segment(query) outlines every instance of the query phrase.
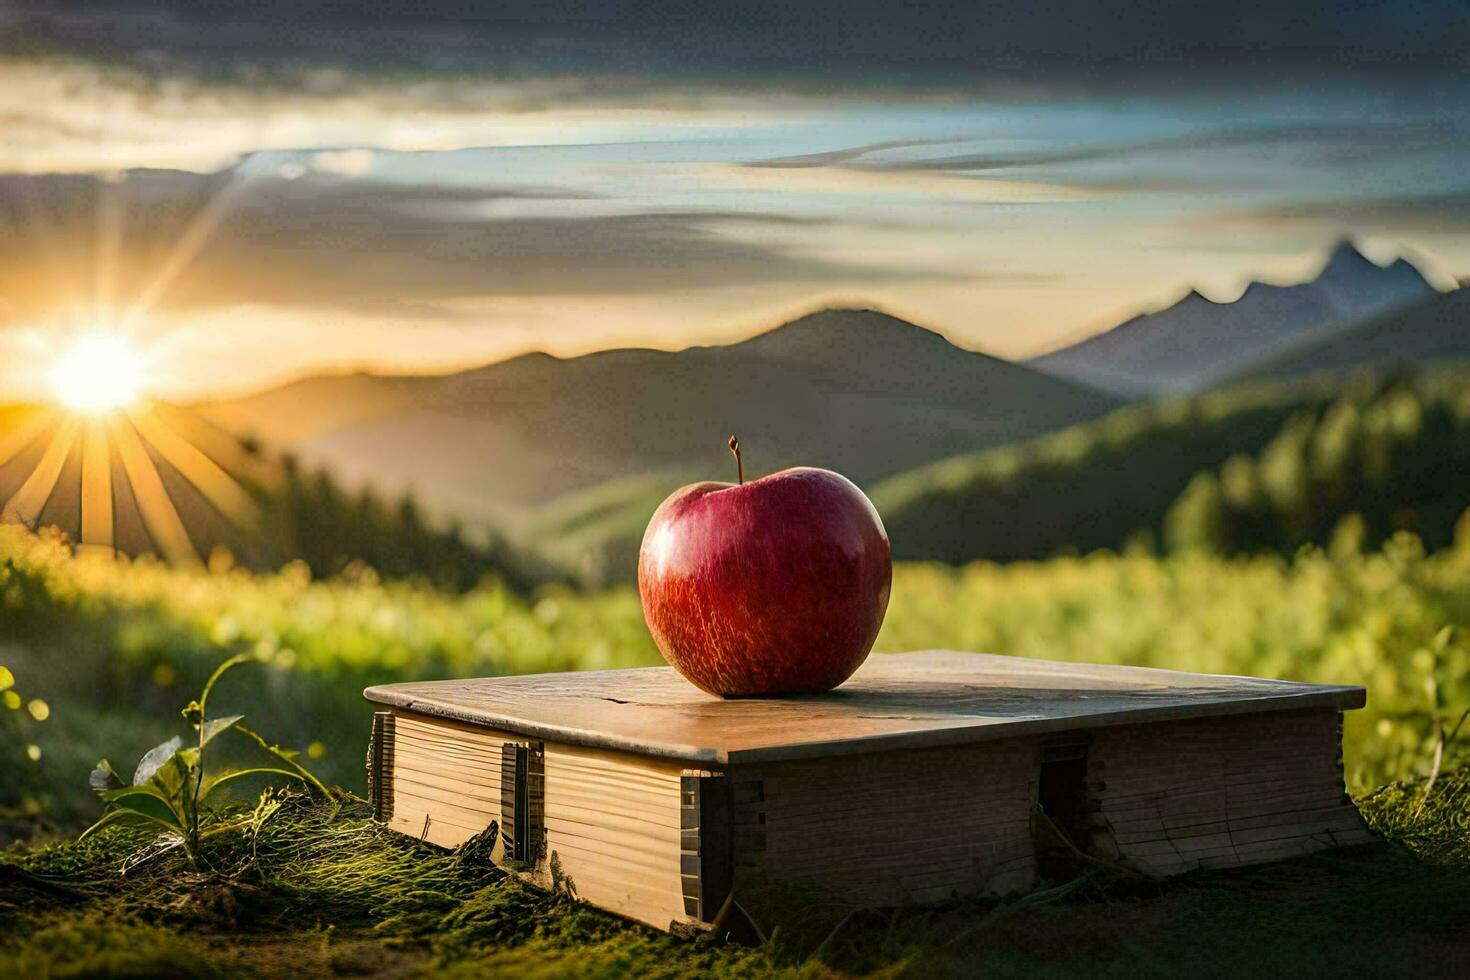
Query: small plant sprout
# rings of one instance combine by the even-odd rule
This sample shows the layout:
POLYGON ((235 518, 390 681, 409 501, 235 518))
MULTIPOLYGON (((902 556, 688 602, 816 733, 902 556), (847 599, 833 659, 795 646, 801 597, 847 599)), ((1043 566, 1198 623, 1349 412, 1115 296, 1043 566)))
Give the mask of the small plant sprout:
POLYGON ((178 735, 148 751, 138 763, 130 783, 124 782, 107 759, 101 760, 90 776, 91 786, 108 805, 108 811, 83 834, 84 838, 111 823, 127 822, 157 825, 181 845, 195 868, 199 863, 201 841, 226 825, 204 826, 210 814, 206 803, 217 790, 239 778, 255 775, 274 775, 298 781, 328 797, 328 791, 318 779, 296 761, 297 752, 276 746, 243 724, 244 715, 207 716, 207 702, 216 683, 226 671, 253 658, 240 654, 224 661, 207 680, 198 700, 190 702, 181 713, 198 735, 188 747, 178 735), (216 737, 231 731, 256 744, 275 760, 276 764, 225 769, 206 775, 204 752, 216 737))

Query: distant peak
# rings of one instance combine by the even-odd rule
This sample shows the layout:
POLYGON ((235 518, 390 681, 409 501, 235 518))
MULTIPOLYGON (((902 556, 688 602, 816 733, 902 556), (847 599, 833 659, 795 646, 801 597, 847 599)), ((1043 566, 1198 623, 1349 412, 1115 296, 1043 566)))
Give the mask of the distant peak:
POLYGON ((1345 236, 1336 244, 1323 268, 1319 278, 1368 270, 1374 270, 1380 267, 1362 254, 1353 240, 1345 236))
POLYGON ((766 337, 832 333, 849 334, 861 331, 906 333, 912 331, 929 334, 933 331, 879 310, 859 307, 827 307, 810 312, 758 334, 757 338, 766 337))
POLYGON ((1191 288, 1178 302, 1175 306, 1216 305, 1220 305, 1203 294, 1197 289, 1191 288))
POLYGON ((890 320, 897 319, 876 309, 854 306, 832 306, 813 310, 787 322, 785 325, 813 322, 828 322, 839 321, 850 322, 855 319, 878 320, 890 320))

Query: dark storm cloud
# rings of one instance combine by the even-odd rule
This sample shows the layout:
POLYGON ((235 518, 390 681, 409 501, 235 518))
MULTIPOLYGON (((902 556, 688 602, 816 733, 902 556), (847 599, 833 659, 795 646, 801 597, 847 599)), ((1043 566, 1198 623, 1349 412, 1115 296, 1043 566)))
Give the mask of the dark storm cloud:
MULTIPOLYGON (((1470 128, 1439 123, 1399 123, 1307 124, 1261 126, 1183 134, 1166 138, 1083 145, 1058 145, 1010 152, 949 154, 895 159, 874 158, 874 154, 889 150, 960 142, 964 140, 876 143, 851 148, 748 162, 746 166, 758 168, 797 169, 824 166, 837 166, 874 172, 985 172, 1091 163, 1229 149, 1290 150, 1305 153, 1323 165, 1347 165, 1417 153, 1470 148, 1470 128)), ((1169 178, 1170 182, 1183 180, 1182 174, 1169 178)), ((1153 178, 1141 177, 1146 185, 1153 178)))
POLYGON ((894 2, 885 0, 518 0, 484 3, 473 0, 311 0, 253 5, 230 0, 113 0, 101 3, 35 2, 8 7, 7 47, 15 52, 58 50, 215 74, 293 64, 330 63, 374 70, 415 67, 521 74, 602 74, 742 80, 751 76, 910 85, 1006 79, 1027 85, 1077 79, 1102 84, 1143 69, 1198 80, 1202 73, 1255 82, 1263 70, 1293 71, 1304 67, 1399 72, 1447 71, 1470 63, 1470 8, 1459 0, 1360 0, 1351 4, 1304 0, 1255 0, 1210 4, 1157 0, 1031 0, 894 2))
POLYGON ((407 315, 432 311, 437 302, 466 297, 500 295, 632 294, 760 283, 870 281, 884 272, 797 255, 761 236, 784 227, 820 223, 812 219, 734 211, 569 214, 517 213, 525 204, 589 198, 585 195, 410 185, 314 174, 291 180, 275 176, 254 179, 157 170, 131 172, 115 183, 84 175, 0 175, 0 297, 14 314, 48 311, 94 293, 110 242, 117 241, 115 279, 122 300, 170 264, 170 257, 205 218, 211 227, 193 259, 168 291, 164 302, 176 308, 254 303, 363 309, 407 315))

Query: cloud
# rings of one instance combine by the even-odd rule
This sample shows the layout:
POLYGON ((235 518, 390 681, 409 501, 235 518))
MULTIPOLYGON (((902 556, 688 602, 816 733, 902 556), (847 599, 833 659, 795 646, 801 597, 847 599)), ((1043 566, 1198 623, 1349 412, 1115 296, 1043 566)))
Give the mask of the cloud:
MULTIPOLYGON (((162 68, 81 59, 0 56, 0 173, 103 172, 158 167, 214 172, 256 151, 353 148, 413 151, 475 147, 573 143, 590 131, 592 141, 605 141, 608 125, 632 113, 645 122, 669 124, 718 118, 722 112, 746 121, 760 121, 765 110, 746 101, 716 99, 703 94, 651 90, 647 82, 561 76, 546 77, 419 71, 403 76, 306 68, 283 79, 232 76, 226 56, 217 76, 174 75, 162 68)), ((0 39, 6 35, 0 10, 0 39)))
POLYGON ((374 163, 374 155, 371 150, 362 148, 334 151, 318 151, 310 157, 310 169, 320 173, 356 177, 365 175, 372 170, 374 163))
POLYGON ((1277 204, 1213 216, 1216 224, 1278 227, 1291 224, 1330 229, 1360 229, 1364 231, 1408 234, 1463 233, 1470 230, 1470 187, 1441 192, 1399 196, 1347 196, 1331 199, 1277 204))
POLYGON ((1170 190, 1219 184, 1227 175, 1181 166, 1179 158, 1194 154, 1240 150, 1254 154, 1290 153, 1296 161, 1337 168, 1415 154, 1470 148, 1470 132, 1462 125, 1443 122, 1368 122, 1346 123, 1297 123, 1208 130, 1148 139, 1083 144, 1062 142, 1016 150, 956 153, 942 155, 885 157, 887 151, 937 145, 986 142, 962 138, 925 141, 896 141, 748 162, 745 167, 766 170, 830 168, 880 175, 928 173, 979 176, 1026 170, 1045 170, 1049 178, 1069 185, 1119 189, 1170 190), (1152 164, 1147 168, 1093 168, 1089 164, 1152 164))
POLYGON ((781 78, 898 79, 919 86, 949 79, 1067 77, 1099 83, 1151 68, 1179 79, 1224 74, 1259 83, 1266 69, 1371 68, 1379 72, 1465 65, 1470 22, 1460 0, 1361 0, 1349 6, 1310 0, 1241 0, 1227 5, 1181 4, 1174 0, 1056 0, 1052 2, 945 0, 900 5, 887 0, 746 0, 645 0, 641 2, 506 0, 490 5, 470 0, 307 2, 254 7, 231 0, 100 0, 87 4, 33 1, 9 12, 9 44, 20 50, 46 48, 153 64, 201 75, 255 72, 304 63, 325 63, 352 69, 398 71, 417 63, 458 71, 494 69, 511 75, 588 73, 737 80, 760 76, 781 78))
POLYGON ((841 283, 891 278, 896 274, 805 254, 788 243, 792 231, 830 221, 754 211, 702 210, 619 211, 582 193, 552 189, 531 191, 402 184, 306 171, 296 178, 134 170, 114 182, 86 175, 0 175, 0 291, 17 319, 36 318, 79 301, 92 302, 100 283, 124 305, 161 275, 172 279, 160 295, 171 309, 259 304, 399 312, 402 316, 442 312, 439 304, 472 297, 619 295, 777 283, 841 283))
POLYGON ((859 165, 865 157, 888 150, 967 142, 963 138, 914 140, 893 140, 863 144, 858 146, 818 152, 750 161, 744 165, 753 168, 794 169, 859 165))

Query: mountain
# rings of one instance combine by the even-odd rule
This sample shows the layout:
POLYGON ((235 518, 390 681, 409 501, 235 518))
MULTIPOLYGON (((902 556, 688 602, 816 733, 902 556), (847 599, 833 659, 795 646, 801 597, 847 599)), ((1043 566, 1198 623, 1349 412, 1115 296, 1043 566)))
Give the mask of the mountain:
POLYGON ((537 352, 445 377, 383 378, 366 375, 314 378, 238 401, 200 406, 207 416, 239 433, 249 433, 330 468, 349 484, 418 489, 428 503, 471 519, 513 519, 552 501, 612 480, 654 475, 665 481, 732 478, 735 470, 724 444, 731 431, 741 435, 748 472, 763 473, 798 464, 830 467, 863 484, 946 455, 1035 435, 1101 414, 1118 404, 1113 397, 1020 365, 956 347, 927 329, 872 310, 834 309, 811 314, 737 344, 679 350, 619 349, 562 359, 537 352))
POLYGON ((1222 379, 1248 371, 1250 367, 1307 338, 1321 339, 1388 310, 1434 297, 1436 291, 1413 265, 1401 258, 1384 268, 1365 257, 1346 239, 1336 247, 1315 280, 1284 286, 1252 281, 1236 301, 1219 304, 1194 291, 1164 310, 1143 314, 1070 347, 1034 359, 1028 363, 1044 371, 1130 397, 1201 391, 1222 379))
POLYGON ((1470 291, 1465 286, 1368 320, 1325 338, 1307 337, 1304 343, 1252 367, 1247 376, 1254 378, 1288 377, 1317 373, 1336 373, 1367 367, 1380 369, 1470 360, 1470 291))

